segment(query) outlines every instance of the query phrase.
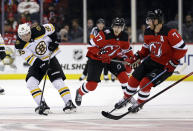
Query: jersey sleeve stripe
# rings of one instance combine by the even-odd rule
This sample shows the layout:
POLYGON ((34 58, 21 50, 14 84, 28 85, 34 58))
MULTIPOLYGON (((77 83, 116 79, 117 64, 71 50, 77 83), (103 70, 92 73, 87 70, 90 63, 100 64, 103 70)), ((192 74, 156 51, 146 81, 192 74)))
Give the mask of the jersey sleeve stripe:
POLYGON ((49 55, 46 56, 42 58, 41 59, 41 60, 45 60, 45 59, 49 58, 49 55))
POLYGON ((51 29, 54 33, 55 29, 54 26, 51 24, 50 23, 51 29))
POLYGON ((29 58, 33 56, 31 55, 30 55, 24 59, 26 60, 24 61, 28 61, 29 58))
POLYGON ((187 49, 187 47, 182 39, 180 42, 173 46, 173 48, 180 49, 187 49))
POLYGON ((173 48, 179 48, 184 42, 182 39, 181 41, 173 46, 173 48))
POLYGON ((96 46, 95 41, 94 43, 93 39, 90 39, 90 43, 92 46, 96 46))
POLYGON ((29 62, 30 66, 31 65, 33 64, 35 60, 34 61, 35 57, 34 55, 29 62))
POLYGON ((27 42, 24 47, 25 49, 29 44, 29 42, 27 42))

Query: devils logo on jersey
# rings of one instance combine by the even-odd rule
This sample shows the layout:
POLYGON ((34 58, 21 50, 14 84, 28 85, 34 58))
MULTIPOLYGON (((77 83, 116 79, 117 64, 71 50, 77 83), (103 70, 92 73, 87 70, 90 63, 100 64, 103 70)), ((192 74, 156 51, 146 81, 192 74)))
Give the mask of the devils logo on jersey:
POLYGON ((162 54, 162 49, 161 48, 162 44, 159 42, 154 42, 150 44, 150 50, 153 55, 157 57, 160 57, 162 54))

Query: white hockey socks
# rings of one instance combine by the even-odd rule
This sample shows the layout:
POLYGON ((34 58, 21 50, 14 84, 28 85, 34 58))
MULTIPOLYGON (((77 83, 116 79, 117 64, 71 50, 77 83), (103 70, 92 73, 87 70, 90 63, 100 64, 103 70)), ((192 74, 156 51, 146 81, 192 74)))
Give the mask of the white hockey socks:
POLYGON ((71 96, 69 88, 65 85, 65 83, 62 79, 58 79, 56 80, 55 80, 52 82, 53 86, 57 89, 60 95, 65 103, 66 104, 70 99, 71 101, 71 96))
MULTIPOLYGON (((39 87, 38 84, 39 86, 39 81, 33 77, 30 77, 27 82, 27 87, 30 91, 33 98, 38 105, 40 105, 40 101, 42 93, 42 92, 39 87)), ((44 101, 44 98, 42 98, 42 101, 44 101)))

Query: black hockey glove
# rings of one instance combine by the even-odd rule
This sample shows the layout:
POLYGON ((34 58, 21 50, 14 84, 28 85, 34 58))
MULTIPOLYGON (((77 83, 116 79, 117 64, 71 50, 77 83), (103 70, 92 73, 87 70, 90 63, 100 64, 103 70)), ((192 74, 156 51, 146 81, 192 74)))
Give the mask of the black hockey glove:
POLYGON ((58 48, 59 44, 56 40, 55 42, 53 42, 49 43, 48 49, 53 52, 54 51, 58 48))
POLYGON ((48 68, 49 64, 48 66, 48 61, 43 61, 38 58, 37 58, 34 63, 33 65, 37 68, 39 68, 42 72, 46 72, 48 68))
POLYGON ((1 52, 0 53, 0 60, 2 60, 6 57, 6 53, 3 51, 1 52))

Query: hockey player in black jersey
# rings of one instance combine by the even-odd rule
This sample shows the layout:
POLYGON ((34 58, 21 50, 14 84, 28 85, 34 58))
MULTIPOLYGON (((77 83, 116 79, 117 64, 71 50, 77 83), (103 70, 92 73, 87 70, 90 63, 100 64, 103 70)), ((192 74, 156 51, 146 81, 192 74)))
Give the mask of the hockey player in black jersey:
POLYGON ((69 88, 65 85, 64 81, 66 78, 58 61, 56 57, 55 57, 60 51, 58 45, 55 29, 53 25, 51 24, 38 25, 34 27, 31 27, 26 23, 24 24, 19 25, 18 30, 18 37, 15 46, 16 50, 17 48, 21 57, 22 56, 27 63, 31 65, 29 69, 26 77, 27 87, 30 91, 32 95, 33 99, 34 99, 38 106, 35 110, 37 112, 41 114, 48 114, 50 109, 47 105, 43 97, 42 96, 43 103, 41 107, 43 107, 42 111, 40 112, 39 112, 40 108, 40 101, 42 93, 42 92, 38 85, 39 85, 47 70, 47 72, 48 76, 54 87, 57 89, 65 104, 65 106, 63 109, 64 112, 73 112, 77 110, 72 101, 69 88), (50 58, 50 62, 48 62, 49 60, 50 58))

